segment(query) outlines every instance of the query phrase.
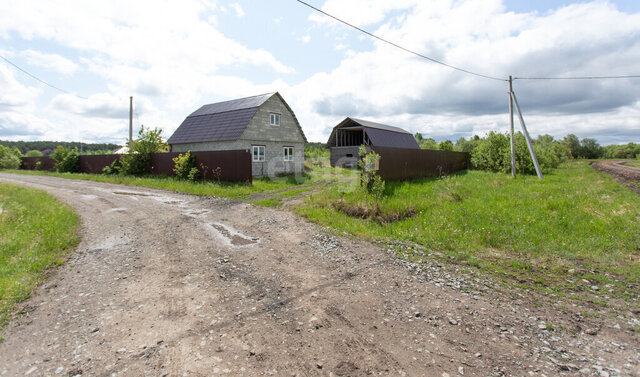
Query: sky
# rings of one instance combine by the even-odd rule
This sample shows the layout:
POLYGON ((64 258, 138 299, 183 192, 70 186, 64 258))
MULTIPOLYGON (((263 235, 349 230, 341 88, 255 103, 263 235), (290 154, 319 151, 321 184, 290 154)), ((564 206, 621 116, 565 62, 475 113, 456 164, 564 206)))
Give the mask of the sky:
MULTIPOLYGON (((125 143, 128 137, 130 95, 134 100, 134 133, 142 126, 161 128, 167 139, 188 115, 205 104, 278 91, 294 111, 309 141, 326 142, 332 128, 348 116, 396 126, 440 141, 509 130, 508 78, 640 75, 640 2, 632 0, 559 1, 555 0, 307 0, 312 5, 372 33, 425 56, 465 70, 499 79, 488 79, 442 66, 391 46, 345 26, 293 0, 279 0, 81 1, 43 0, 17 1, 0 0, 0 61, 0 140, 44 140, 125 143)), ((513 86, 531 136, 549 134, 559 139, 569 134, 597 139, 602 145, 640 142, 640 78, 602 80, 515 80, 513 86)))

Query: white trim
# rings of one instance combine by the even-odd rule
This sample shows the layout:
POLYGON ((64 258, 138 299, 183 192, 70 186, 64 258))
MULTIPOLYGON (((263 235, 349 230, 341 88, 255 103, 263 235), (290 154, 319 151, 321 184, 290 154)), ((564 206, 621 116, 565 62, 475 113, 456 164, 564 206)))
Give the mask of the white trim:
POLYGON ((270 121, 269 125, 270 124, 272 126, 280 126, 281 116, 281 114, 277 113, 269 113, 270 121))
POLYGON ((293 161, 294 157, 294 147, 289 146, 285 146, 284 148, 283 146, 283 160, 286 161, 293 161), (287 150, 290 150, 288 154, 287 151, 287 150))
POLYGON ((265 161, 266 151, 266 146, 262 145, 252 145, 252 162, 263 162, 265 161), (262 148, 262 154, 260 154, 260 148, 262 148), (256 158, 256 153, 258 158, 257 160, 256 158), (256 152, 257 149, 257 154, 256 152))

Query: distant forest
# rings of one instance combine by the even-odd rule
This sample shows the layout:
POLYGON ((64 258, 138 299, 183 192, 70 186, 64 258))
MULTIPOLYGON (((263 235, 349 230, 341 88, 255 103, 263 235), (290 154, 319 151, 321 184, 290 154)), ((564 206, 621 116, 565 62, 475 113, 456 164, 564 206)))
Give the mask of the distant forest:
POLYGON ((0 140, 0 145, 6 146, 11 148, 15 147, 19 149, 22 154, 32 150, 43 151, 47 149, 53 150, 60 145, 70 149, 77 148, 79 152, 81 151, 88 154, 99 153, 108 153, 121 147, 120 145, 107 143, 95 144, 91 143, 71 142, 43 141, 8 141, 0 140))

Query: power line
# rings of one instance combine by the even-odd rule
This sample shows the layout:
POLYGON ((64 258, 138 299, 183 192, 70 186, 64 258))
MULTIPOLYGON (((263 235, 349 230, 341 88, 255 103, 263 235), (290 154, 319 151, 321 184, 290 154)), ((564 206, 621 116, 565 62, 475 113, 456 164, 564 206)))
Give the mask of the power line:
POLYGON ((3 56, 0 55, 0 59, 1 58, 8 63, 17 69, 34 79, 56 90, 66 94, 72 95, 79 98, 83 99, 88 100, 88 98, 71 93, 65 90, 51 84, 41 79, 20 67, 9 60, 3 56))
POLYGON ((368 35, 371 37, 409 53, 430 61, 450 68, 461 72, 492 80, 503 81, 509 81, 506 79, 487 75, 475 72, 454 66, 422 54, 401 46, 395 43, 385 39, 365 30, 343 20, 305 2, 301 0, 295 0, 300 3, 341 23, 368 35))
POLYGON ((640 78, 640 75, 619 75, 617 76, 584 76, 562 77, 513 77, 513 80, 588 80, 609 79, 619 79, 636 78, 640 78))

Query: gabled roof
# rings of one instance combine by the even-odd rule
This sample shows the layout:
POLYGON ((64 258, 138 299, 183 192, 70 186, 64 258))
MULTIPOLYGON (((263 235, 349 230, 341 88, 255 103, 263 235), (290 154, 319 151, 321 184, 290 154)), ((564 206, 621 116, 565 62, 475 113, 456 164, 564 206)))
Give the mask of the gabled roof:
POLYGON ((229 141, 236 140, 241 136, 249 122, 257 112, 258 108, 272 96, 276 95, 286 104, 278 92, 274 92, 255 96, 205 105, 198 109, 188 116, 168 140, 168 144, 192 143, 218 141, 229 141))
POLYGON ((419 149, 420 147, 412 134, 405 130, 400 128, 383 124, 355 118, 347 117, 334 128, 327 143, 327 147, 335 146, 336 130, 362 130, 372 146, 394 147, 399 148, 419 149))

